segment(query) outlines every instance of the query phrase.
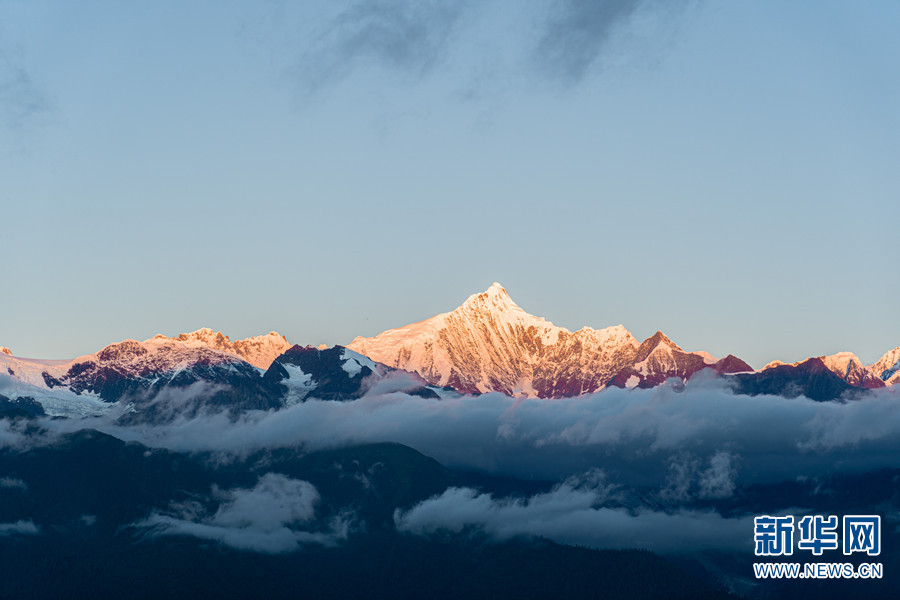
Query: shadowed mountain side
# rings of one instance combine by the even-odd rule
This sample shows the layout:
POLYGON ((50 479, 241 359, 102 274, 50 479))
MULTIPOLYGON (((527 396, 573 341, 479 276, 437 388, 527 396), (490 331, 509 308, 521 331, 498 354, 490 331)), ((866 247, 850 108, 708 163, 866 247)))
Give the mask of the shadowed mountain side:
POLYGON ((816 401, 828 401, 858 397, 864 390, 852 386, 833 373, 820 358, 812 358, 796 365, 779 365, 751 373, 740 373, 728 376, 736 393, 752 395, 769 394, 793 398, 801 395, 816 401))

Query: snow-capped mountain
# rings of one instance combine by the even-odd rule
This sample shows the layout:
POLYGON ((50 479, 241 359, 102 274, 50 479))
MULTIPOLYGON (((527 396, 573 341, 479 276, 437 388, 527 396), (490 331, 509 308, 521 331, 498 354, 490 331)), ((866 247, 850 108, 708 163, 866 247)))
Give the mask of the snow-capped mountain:
MULTIPOLYGON (((685 352, 660 333, 641 344, 621 325, 596 330, 588 327, 572 332, 526 312, 515 303, 500 284, 494 283, 485 292, 472 295, 457 309, 405 327, 386 331, 372 338, 355 338, 348 347, 374 360, 396 368, 416 372, 432 385, 447 386, 469 393, 496 391, 508 394, 542 398, 570 397, 602 389, 626 369, 631 368, 621 384, 644 382, 659 383, 669 376, 687 377, 703 367, 715 368, 720 362, 706 354, 685 352)), ((722 364, 736 370, 739 366, 730 360, 722 364)), ((751 369, 739 360, 741 368, 751 369)))
POLYGON ((186 398, 181 391, 190 388, 190 402, 166 409, 169 413, 190 414, 210 408, 233 411, 278 408, 311 398, 338 400, 358 398, 374 385, 382 392, 400 391, 434 397, 448 394, 496 392, 531 398, 567 398, 597 391, 605 387, 646 388, 662 384, 669 378, 687 379, 705 368, 723 374, 744 374, 735 380, 746 393, 811 393, 820 398, 837 398, 856 388, 876 388, 900 382, 900 346, 867 368, 853 353, 844 352, 788 365, 776 362, 754 372, 748 364, 731 354, 720 360, 705 352, 686 352, 659 330, 641 343, 621 325, 596 330, 588 327, 573 332, 523 311, 496 282, 483 293, 473 295, 452 311, 369 338, 357 337, 346 347, 293 347, 277 332, 233 342, 227 335, 206 328, 172 337, 158 335, 142 342, 131 339, 109 345, 98 352, 67 361, 39 360, 13 356, 5 346, 0 353, 0 395, 10 402, 38 403, 49 416, 82 416, 120 410, 153 414, 161 398, 186 398))
POLYGON ((900 382, 900 345, 884 354, 878 361, 869 367, 871 371, 888 385, 894 385, 900 382))

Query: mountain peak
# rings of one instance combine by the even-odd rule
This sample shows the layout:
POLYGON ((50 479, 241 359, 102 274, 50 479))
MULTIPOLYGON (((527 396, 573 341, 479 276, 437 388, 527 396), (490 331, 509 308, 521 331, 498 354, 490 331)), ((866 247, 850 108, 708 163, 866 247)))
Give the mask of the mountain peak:
POLYGON ((641 349, 646 349, 647 351, 651 351, 660 345, 668 346, 679 351, 684 351, 661 331, 657 329, 656 333, 642 342, 641 349))
POLYGON ((11 350, 7 347, 0 347, 0 353, 6 354, 8 355, 12 355, 11 350))
POLYGON ((518 308, 511 298, 506 290, 499 283, 495 282, 482 293, 471 294, 461 306, 461 307, 486 304, 499 307, 504 306, 514 306, 518 308))
POLYGON ((501 284, 497 282, 493 282, 485 292, 490 295, 504 295, 508 296, 508 292, 505 289, 501 284))

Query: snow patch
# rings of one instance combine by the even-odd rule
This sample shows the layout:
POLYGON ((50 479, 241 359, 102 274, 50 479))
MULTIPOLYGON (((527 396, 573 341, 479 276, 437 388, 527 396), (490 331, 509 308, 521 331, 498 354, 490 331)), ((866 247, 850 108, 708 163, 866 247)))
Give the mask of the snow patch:
POLYGON ((289 406, 300 402, 312 391, 317 387, 312 375, 303 371, 299 366, 285 363, 280 364, 288 374, 289 379, 283 382, 288 387, 288 392, 284 400, 285 404, 289 406))
POLYGON ((345 348, 342 352, 341 356, 342 364, 342 368, 351 378, 359 375, 363 366, 368 367, 372 372, 376 372, 376 365, 372 360, 356 352, 345 348))

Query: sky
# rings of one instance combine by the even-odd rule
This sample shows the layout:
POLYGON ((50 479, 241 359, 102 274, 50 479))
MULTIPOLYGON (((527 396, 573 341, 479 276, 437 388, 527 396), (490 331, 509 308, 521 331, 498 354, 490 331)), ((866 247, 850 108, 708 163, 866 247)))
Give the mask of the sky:
POLYGON ((900 283, 892 272, 898 249, 895 227, 900 213, 900 2, 761 2, 531 0, 252 2, 69 2, 0 0, 0 343, 21 357, 64 358, 93 352, 110 343, 211 327, 238 339, 276 330, 297 344, 341 344, 444 312, 498 280, 523 309, 571 329, 622 324, 641 340, 660 329, 685 349, 737 355, 754 365, 850 350, 869 363, 900 343, 900 323, 893 314, 900 283))

